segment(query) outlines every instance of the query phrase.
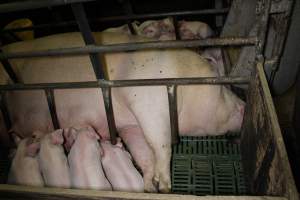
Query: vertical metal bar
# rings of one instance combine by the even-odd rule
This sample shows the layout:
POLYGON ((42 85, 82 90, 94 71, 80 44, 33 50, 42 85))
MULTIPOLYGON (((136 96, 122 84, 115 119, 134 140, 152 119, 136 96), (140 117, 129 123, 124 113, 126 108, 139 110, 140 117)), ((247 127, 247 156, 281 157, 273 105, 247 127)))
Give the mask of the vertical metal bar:
POLYGON ((59 121, 57 115, 55 103, 54 94, 52 89, 45 89, 45 93, 47 98, 48 107, 50 112, 53 125, 53 126, 55 130, 60 128, 59 121))
MULTIPOLYGON (((95 41, 92 35, 92 33, 86 17, 86 15, 82 4, 80 3, 71 4, 73 12, 84 40, 86 44, 95 44, 95 41)), ((95 54, 90 54, 90 58, 92 63, 95 74, 97 79, 104 79, 104 73, 103 69, 104 69, 100 61, 101 61, 99 56, 96 52, 95 54)))
MULTIPOLYGON (((130 0, 120 0, 120 2, 122 5, 126 15, 131 16, 133 15, 133 10, 131 5, 130 0)), ((136 32, 133 27, 130 19, 126 20, 126 22, 128 26, 131 33, 131 34, 136 35, 136 32)))
POLYGON ((172 17, 173 24, 175 32, 176 40, 180 40, 181 38, 179 30, 178 21, 176 16, 172 17))
POLYGON ((6 93, 5 91, 1 91, 0 96, 0 108, 2 112, 4 120, 7 130, 10 130, 12 126, 11 119, 10 121, 9 111, 8 113, 5 97, 5 93, 6 93))
POLYGON ((179 139, 178 135, 179 135, 178 119, 177 104, 177 86, 175 85, 169 85, 167 86, 168 96, 169 108, 170 120, 171 132, 171 136, 172 144, 177 144, 179 139))
POLYGON ((264 55, 263 57, 264 52, 265 42, 267 33, 269 14, 271 6, 271 0, 257 0, 256 11, 257 17, 258 31, 257 35, 258 37, 258 41, 256 47, 256 59, 259 60, 264 60, 264 55))
MULTIPOLYGON (((80 30, 83 36, 84 40, 86 44, 95 44, 94 38, 93 38, 91 30, 82 4, 80 3, 75 3, 77 4, 72 4, 72 9, 80 30)), ((111 96, 111 88, 103 88, 102 90, 104 103, 105 105, 105 109, 107 118, 111 141, 112 144, 116 144, 116 139, 117 133, 114 119, 112 103, 111 96)), ((95 74, 97 79, 104 79, 104 67, 102 66, 99 54, 95 53, 96 54, 90 54, 91 61, 94 69, 95 74)))
POLYGON ((104 87, 103 89, 102 87, 103 99, 104 101, 107 119, 110 135, 111 142, 112 144, 116 144, 117 143, 116 139, 117 135, 117 131, 115 125, 115 121, 113 113, 112 101, 111 96, 111 87, 104 87), (112 113, 113 114, 108 114, 108 113, 112 113))
MULTIPOLYGON (((215 24, 218 29, 219 31, 221 27, 222 29, 223 23, 223 16, 221 15, 216 15, 215 18, 215 24)), ((222 9, 223 5, 222 0, 215 0, 215 9, 222 9)))
MULTIPOLYGON (((14 71, 13 70, 12 66, 10 64, 7 59, 3 60, 0 60, 0 61, 4 68, 7 73, 12 81, 15 83, 18 83, 19 82, 17 77, 14 71)), ((4 53, 3 52, 0 48, 0 53, 4 53)))

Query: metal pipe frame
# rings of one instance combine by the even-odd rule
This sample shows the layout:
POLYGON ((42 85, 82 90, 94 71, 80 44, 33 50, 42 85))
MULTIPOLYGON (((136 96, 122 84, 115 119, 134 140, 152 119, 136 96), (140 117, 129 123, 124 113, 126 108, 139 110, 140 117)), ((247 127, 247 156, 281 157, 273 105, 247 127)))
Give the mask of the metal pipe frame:
POLYGON ((93 0, 25 0, 27 1, 22 1, 14 2, 10 3, 0 4, 0 13, 5 13, 19 11, 35 9, 47 7, 65 5, 71 4, 73 3, 86 2, 95 1, 93 0))
MULTIPOLYGON (((92 34, 83 6, 81 3, 76 3, 71 5, 73 12, 84 40, 87 45, 94 44, 95 44, 95 41, 92 34)), ((103 89, 102 96, 102 97, 104 101, 105 109, 110 136, 111 141, 112 145, 117 143, 117 133, 116 128, 113 111, 111 95, 111 88, 105 88, 107 89, 103 89)), ((104 80, 104 68, 101 62, 100 55, 97 53, 93 53, 89 54, 90 58, 94 71, 97 80, 104 80)))
MULTIPOLYGON (((119 16, 105 17, 97 19, 90 19, 89 22, 94 23, 104 22, 111 21, 119 21, 136 20, 140 19, 159 18, 167 17, 172 16, 170 17, 183 16, 204 15, 213 15, 211 14, 226 15, 229 10, 229 8, 224 8, 220 9, 206 9, 194 11, 181 11, 175 12, 157 13, 139 14, 123 15, 119 16)), ((66 22, 55 23, 43 24, 29 27, 21 28, 8 29, 0 31, 1 34, 9 32, 19 32, 23 31, 41 29, 50 28, 71 26, 75 26, 77 25, 76 21, 64 21, 66 22)))
POLYGON ((53 126, 55 130, 60 128, 59 121, 57 116, 57 112, 56 110, 54 94, 53 89, 45 89, 45 93, 47 98, 48 107, 50 112, 53 125, 53 126))
POLYGON ((149 86, 175 85, 186 85, 209 84, 213 85, 222 84, 248 84, 251 78, 248 77, 200 77, 196 78, 175 78, 153 79, 146 79, 124 80, 103 80, 83 82, 71 82, 49 83, 25 84, 20 83, 4 85, 0 85, 0 91, 25 90, 32 90, 55 89, 67 89, 88 88, 92 88, 123 87, 149 86))
POLYGON ((170 119, 171 137, 172 144, 177 144, 179 139, 179 132, 178 121, 177 102, 177 85, 169 85, 167 86, 168 96, 169 109, 170 119))
POLYGON ((129 51, 149 49, 154 49, 177 48, 201 47, 224 46, 233 46, 252 45, 256 45, 257 41, 257 37, 231 37, 229 38, 217 38, 198 40, 187 40, 175 41, 151 42, 129 43, 118 44, 104 45, 89 45, 81 47, 54 49, 39 51, 18 52, 12 53, 0 53, 0 60, 6 59, 19 58, 37 57, 50 56, 71 55, 75 55, 93 53, 105 53, 116 52, 129 51))

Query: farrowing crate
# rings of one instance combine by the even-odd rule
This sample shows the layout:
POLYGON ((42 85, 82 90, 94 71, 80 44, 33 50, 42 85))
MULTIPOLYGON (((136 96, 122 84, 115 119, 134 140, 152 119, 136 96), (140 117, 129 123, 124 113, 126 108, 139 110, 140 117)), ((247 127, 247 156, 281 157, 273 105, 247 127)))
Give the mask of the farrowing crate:
MULTIPOLYGON (((198 193, 194 191, 194 194, 214 194, 218 195, 222 194, 231 195, 237 194, 242 195, 244 194, 252 196, 200 196, 172 194, 158 194, 119 192, 86 190, 65 189, 57 188, 44 188, 20 186, 0 184, 0 198, 3 199, 95 199, 114 199, 161 200, 168 199, 175 200, 180 199, 201 200, 228 199, 235 200, 233 199, 274 200, 283 200, 285 199, 298 200, 298 195, 293 178, 278 122, 265 76, 263 70, 262 65, 258 64, 256 70, 256 75, 252 78, 247 95, 247 103, 244 121, 242 128, 240 150, 243 167, 244 172, 240 171, 230 178, 235 177, 234 183, 240 191, 235 191, 227 193, 229 189, 223 190, 221 186, 217 192, 209 185, 198 193), (239 179, 240 174, 244 174, 245 182, 239 179)), ((240 159, 237 146, 225 146, 223 148, 230 148, 231 153, 235 154, 237 157, 232 159, 240 159)), ((224 162, 219 169, 216 161, 215 164, 215 169, 225 170, 224 162)), ((173 191, 178 193, 178 185, 174 185, 173 191)), ((220 187, 220 183, 216 183, 217 179, 213 180, 215 185, 220 187)), ((210 151, 206 151, 206 155, 216 152, 210 151)), ((236 162, 235 169, 241 169, 236 162)), ((203 162, 210 163, 207 159, 203 162)), ((210 142, 217 142, 218 138, 214 141, 210 142)), ((220 144, 225 145, 220 140, 220 144)), ((232 166, 231 162, 228 166, 232 166)), ((173 174, 177 172, 173 171, 173 174)))
MULTIPOLYGON (((184 145, 186 138, 182 138, 181 142, 178 147, 173 149, 173 193, 186 193, 200 195, 219 195, 217 196, 202 196, 171 194, 158 194, 138 193, 86 190, 64 189, 58 188, 44 188, 20 186, 0 184, 0 199, 56 199, 115 199, 160 200, 169 199, 173 200, 182 199, 194 200, 199 199, 207 200, 212 199, 229 199, 282 200, 286 199, 299 200, 298 195, 293 178, 274 107, 266 79, 264 74, 262 62, 260 60, 256 66, 256 71, 255 76, 252 76, 247 94, 247 103, 245 115, 240 138, 241 142, 240 147, 236 145, 231 146, 225 140, 217 138, 210 138, 210 144, 207 143, 207 138, 200 140, 196 138, 187 145, 198 145, 195 152, 191 146, 185 146, 186 152, 182 149, 179 152, 180 145, 184 145), (181 164, 187 171, 176 171, 181 164), (178 176, 185 175, 178 183, 178 176), (221 155, 230 151, 230 156, 221 155), (221 195, 236 195, 234 196, 219 196, 221 195), (208 152, 208 147, 212 147, 208 152), (187 159, 191 163, 186 163, 187 159)), ((248 40, 227 40, 223 39, 224 40, 198 41, 203 47, 209 45, 209 43, 224 46, 228 43, 256 43, 256 38, 251 38, 248 40)), ((262 31, 258 38, 262 43, 257 44, 259 51, 262 51, 264 31, 262 31)), ((191 41, 180 47, 188 47, 197 46, 195 42, 191 41)), ((77 2, 74 0, 64 0, 62 1, 52 1, 55 3, 60 2, 60 4, 77 2)), ((177 45, 181 42, 165 42, 165 47, 177 45)), ((136 50, 134 45, 130 45, 123 50, 136 50)), ((265 26, 267 22, 267 17, 262 17, 262 26, 265 26)), ((1 169, 7 170, 7 161, 4 161, 4 168, 1 164, 1 169)), ((158 46, 157 44, 145 44, 144 46, 158 46)), ((5 174, 0 173, 1 177, 5 177, 5 174)), ((23 9, 21 6, 13 9, 23 9)), ((117 48, 122 49, 122 44, 117 48)), ((50 99, 51 101, 51 92, 49 92, 50 99)))

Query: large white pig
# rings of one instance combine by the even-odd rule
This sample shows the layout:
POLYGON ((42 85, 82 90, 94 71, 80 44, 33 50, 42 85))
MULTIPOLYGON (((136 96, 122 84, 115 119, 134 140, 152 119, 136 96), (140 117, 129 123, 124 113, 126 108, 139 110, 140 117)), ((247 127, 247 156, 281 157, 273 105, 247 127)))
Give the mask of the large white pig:
POLYGON ((73 143, 68 156, 68 160, 70 168, 71 183, 73 188, 88 189, 111 190, 111 186, 104 174, 101 163, 101 155, 102 151, 98 141, 99 137, 94 130, 90 127, 86 127, 78 130, 71 128, 67 129, 65 135, 69 143, 73 143))
POLYGON ((144 183, 142 177, 132 163, 132 159, 130 154, 124 148, 120 139, 121 138, 117 138, 117 145, 112 145, 110 141, 101 141, 101 146, 103 150, 103 154, 101 160, 103 168, 108 179, 112 186, 113 190, 119 191, 138 192, 144 192, 144 183))
MULTIPOLYGON (((117 129, 121 136, 125 129, 128 136, 132 129, 134 134, 143 134, 154 153, 154 179, 159 185, 159 191, 168 192, 171 186, 170 179, 170 168, 171 146, 167 88, 162 86, 113 88, 112 93, 113 105, 117 129)), ((177 97, 178 102, 179 132, 183 135, 214 135, 223 134, 229 131, 240 131, 244 109, 244 103, 224 86, 216 85, 193 85, 191 86, 179 86, 177 97)), ((169 49, 165 50, 150 50, 121 53, 111 53, 105 55, 106 70, 111 80, 126 79, 176 78, 187 77, 211 77, 218 76, 209 63, 200 55, 192 51, 184 49, 169 49)), ((58 117, 62 127, 69 127, 77 125, 88 125, 93 127, 102 138, 108 138, 108 131, 103 102, 100 89, 63 89, 55 91, 55 97, 58 117)), ((19 75, 25 83, 90 81, 95 79, 88 55, 83 56, 73 56, 49 58, 37 58, 25 60, 21 59, 11 61, 19 75)), ((79 33, 67 33, 45 37, 28 42, 17 43, 4 47, 3 51, 8 52, 36 50, 82 46, 84 43, 79 33)), ((36 99, 32 105, 28 102, 22 102, 22 92, 10 93, 9 99, 19 98, 18 104, 10 102, 9 109, 13 118, 24 122, 32 120, 31 115, 41 115, 41 119, 45 119, 45 126, 40 128, 46 130, 50 125, 46 123, 51 120, 46 106, 43 101, 44 97, 43 93, 32 97, 36 99), (18 107, 23 107, 27 106, 22 113, 17 112, 18 107), (44 108, 31 113, 34 106, 44 108)), ((96 42, 107 44, 146 41, 148 40, 142 37, 116 33, 95 33, 96 42)), ((128 149, 132 151, 141 151, 134 146, 134 142, 129 143, 123 138, 126 145, 133 145, 128 149)), ((25 124, 14 121, 13 129, 21 130, 21 125, 25 124)), ((135 154, 131 152, 135 160, 139 158, 135 154)), ((27 127, 23 130, 29 130, 33 127, 27 127)), ((34 124, 28 122, 28 125, 34 124)))
POLYGON ((32 186, 37 186, 41 187, 45 185, 44 184, 43 178, 41 174, 39 163, 37 157, 38 152, 40 144, 37 142, 33 140, 35 139, 31 138, 26 138, 21 140, 18 136, 15 136, 14 138, 17 146, 17 149, 13 158, 11 166, 9 171, 8 178, 8 184, 12 184, 32 186))
POLYGON ((63 135, 63 131, 64 130, 60 129, 53 132, 47 134, 41 133, 38 134, 43 136, 40 140, 40 150, 38 156, 40 167, 46 186, 55 187, 70 188, 71 184, 69 170, 68 161, 66 156, 62 145, 64 141, 63 135))

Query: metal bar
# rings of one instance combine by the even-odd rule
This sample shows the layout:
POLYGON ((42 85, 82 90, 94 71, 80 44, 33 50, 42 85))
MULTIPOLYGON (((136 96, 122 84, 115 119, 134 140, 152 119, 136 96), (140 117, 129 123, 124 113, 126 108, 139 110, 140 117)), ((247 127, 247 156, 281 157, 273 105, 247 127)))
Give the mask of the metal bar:
POLYGON ((179 133, 178 120, 177 103, 177 86, 175 85, 168 85, 167 88, 168 94, 169 110, 170 118, 171 136, 172 144, 177 144, 179 139, 179 133))
MULTIPOLYGON (((133 20, 142 19, 155 18, 159 18, 173 16, 184 16, 199 15, 222 14, 226 14, 229 10, 229 8, 223 8, 221 9, 211 9, 192 11, 182 11, 174 12, 158 13, 154 13, 138 15, 139 14, 132 15, 105 17, 97 19, 90 19, 89 21, 92 23, 96 23, 110 21, 122 21, 133 20)), ((2 34, 6 32, 17 32, 35 29, 42 29, 50 27, 51 28, 66 26, 73 26, 77 25, 76 21, 65 21, 67 22, 54 23, 37 25, 29 27, 20 28, 8 29, 0 31, 1 35, 2 34)))
POLYGON ((275 54, 277 59, 275 60, 278 62, 274 62, 270 76, 269 80, 269 84, 272 85, 273 85, 274 79, 276 74, 279 69, 281 57, 282 57, 284 52, 284 48, 286 41, 290 24, 291 20, 291 16, 293 8, 293 4, 291 1, 289 4, 287 3, 284 5, 288 4, 288 9, 285 14, 285 23, 282 25, 280 30, 277 31, 279 32, 278 34, 280 39, 278 43, 279 44, 275 46, 278 48, 273 49, 274 53, 275 54))
MULTIPOLYGON (((122 5, 126 15, 133 15, 133 10, 131 5, 130 0, 120 0, 120 2, 122 5)), ((129 28, 131 34, 136 35, 136 33, 133 27, 130 19, 129 19, 127 20, 126 21, 126 22, 129 28)))
MULTIPOLYGON (((17 77, 12 67, 7 59, 3 59, 5 60, 0 60, 0 61, 4 68, 6 72, 12 81, 15 83, 19 82, 17 77)), ((0 48, 0 53, 4 53, 3 52, 0 48)))
POLYGON ((76 82, 54 83, 49 83, 27 84, 18 84, 0 85, 0 90, 29 90, 52 89, 60 89, 91 88, 95 88, 102 87, 100 88, 115 87, 120 87, 143 86, 150 86, 173 85, 189 85, 206 84, 210 84, 214 85, 219 84, 249 84, 250 78, 248 77, 202 77, 198 78, 175 78, 153 79, 146 79, 124 80, 103 80, 84 82, 76 82))
POLYGON ((172 18, 173 24, 175 32, 175 35, 177 40, 181 40, 181 38, 179 30, 178 21, 176 16, 175 16, 173 17, 172 18))
POLYGON ((182 16, 201 15, 220 14, 226 14, 229 10, 229 8, 223 8, 221 9, 207 9, 191 11, 182 11, 174 12, 156 13, 152 13, 137 15, 119 16, 104 17, 97 20, 98 21, 106 21, 127 20, 129 19, 134 20, 139 19, 158 18, 174 16, 182 16))
MULTIPOLYGON (((222 28, 223 24, 223 16, 221 15, 216 15, 215 18, 215 24, 217 28, 222 28)), ((215 0, 215 8, 218 9, 222 8, 223 6, 223 1, 221 0, 215 0)))
POLYGON ((86 2, 95 1, 93 0, 29 0, 25 1, 21 1, 15 2, 10 3, 0 4, 0 13, 6 13, 10 12, 27 10, 41 8, 47 7, 64 5, 81 2, 86 2))
MULTIPOLYGON (((1 91, 0 96, 0 109, 1 109, 4 121, 5 124, 8 131, 11 129, 12 125, 10 118, 9 113, 7 109, 7 104, 5 98, 5 93, 6 93, 5 91, 1 91)), ((13 140, 12 141, 13 143, 13 140)))
POLYGON ((50 112, 53 125, 53 126, 55 130, 60 128, 59 121, 57 115, 55 103, 54 94, 52 89, 45 89, 45 93, 47 98, 48 107, 50 112))
MULTIPOLYGON (((71 4, 73 12, 84 40, 87 45, 95 44, 95 41, 92 34, 90 27, 88 23, 84 9, 82 4, 81 3, 71 4)), ((104 76, 103 67, 101 64, 100 58, 98 54, 96 53, 92 53, 94 54, 90 54, 90 57, 94 71, 95 75, 97 79, 104 79, 104 76)))
POLYGON ((115 124, 115 120, 114 118, 112 102, 111 95, 111 88, 109 88, 105 87, 107 88, 102 88, 103 98, 105 106, 106 113, 108 125, 110 135, 110 139, 112 144, 115 145, 117 142, 116 137, 117 139, 117 132, 115 124))
POLYGON ((256 58, 259 60, 264 59, 263 54, 264 53, 265 41, 267 33, 268 24, 269 14, 271 6, 271 0, 258 0, 257 3, 256 9, 257 15, 258 31, 257 38, 258 36, 258 41, 256 45, 256 58))
POLYGON ((136 50, 151 49, 179 48, 186 47, 184 48, 195 47, 226 46, 231 46, 254 45, 258 42, 256 37, 237 37, 235 38, 215 38, 200 40, 193 40, 171 41, 167 41, 131 43, 116 44, 106 45, 89 45, 81 47, 54 49, 39 51, 16 52, 14 53, 0 53, 0 60, 5 59, 17 58, 36 57, 50 56, 69 55, 74 55, 92 53, 98 53, 130 51, 136 50))

